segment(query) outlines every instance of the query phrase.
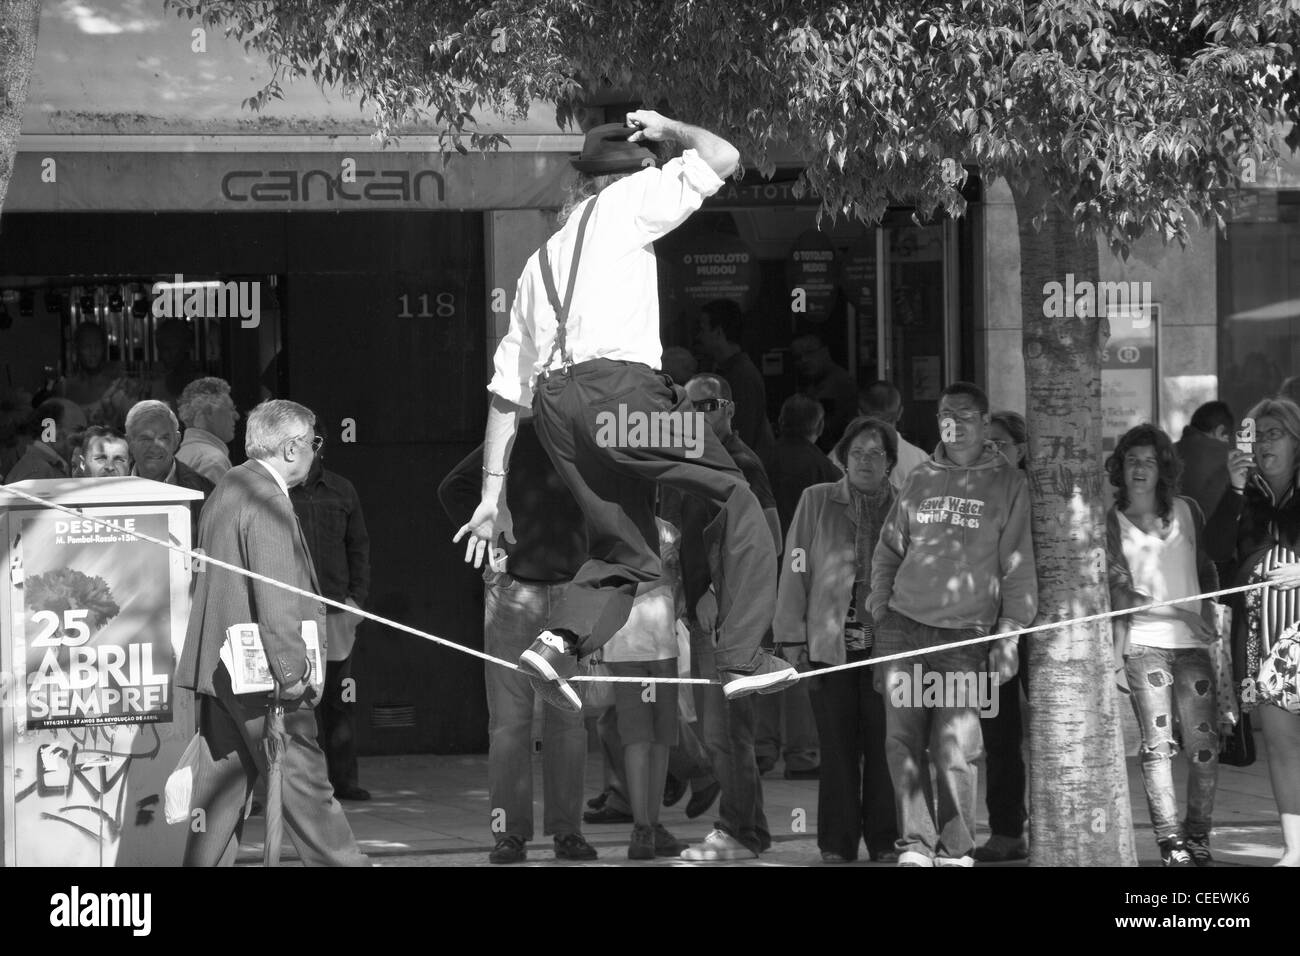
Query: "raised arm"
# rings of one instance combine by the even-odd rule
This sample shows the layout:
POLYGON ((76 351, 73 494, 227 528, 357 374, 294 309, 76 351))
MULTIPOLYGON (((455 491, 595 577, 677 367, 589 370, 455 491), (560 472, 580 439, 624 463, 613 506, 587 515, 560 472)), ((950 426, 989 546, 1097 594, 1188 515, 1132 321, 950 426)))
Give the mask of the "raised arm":
POLYGON ((724 179, 734 172, 739 162, 739 152, 732 144, 710 131, 676 120, 668 119, 653 110, 638 110, 627 114, 628 125, 639 128, 627 138, 629 142, 674 140, 681 142, 686 149, 695 149, 701 158, 711 167, 718 177, 724 179))

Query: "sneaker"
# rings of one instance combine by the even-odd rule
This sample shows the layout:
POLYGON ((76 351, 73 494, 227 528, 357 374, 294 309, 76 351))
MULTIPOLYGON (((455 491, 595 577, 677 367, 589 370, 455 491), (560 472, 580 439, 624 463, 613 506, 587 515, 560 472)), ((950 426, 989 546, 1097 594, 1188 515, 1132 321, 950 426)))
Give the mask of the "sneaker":
POLYGON ((586 804, 590 809, 597 810, 601 809, 605 804, 609 797, 610 792, 608 789, 603 791, 595 797, 587 800, 586 804))
POLYGON ((495 848, 489 853, 489 862, 493 864, 508 864, 526 861, 526 848, 525 841, 517 835, 509 834, 498 839, 495 848))
POLYGON ((689 844, 675 837, 661 824, 655 823, 653 827, 654 847, 656 857, 678 857, 684 850, 688 848, 689 844))
POLYGON ((1195 865, 1189 852, 1183 840, 1179 839, 1158 840, 1163 865, 1167 867, 1190 867, 1195 865))
POLYGON ((977 863, 994 863, 1028 859, 1027 841, 1023 838, 1014 838, 995 834, 990 837, 986 843, 974 850, 974 858, 977 863))
POLYGON ((921 852, 908 850, 901 852, 898 856, 897 866, 902 867, 933 867, 936 861, 931 857, 921 852))
POLYGON ((1209 847, 1209 833, 1198 835, 1188 835, 1184 841, 1186 850, 1195 865, 1199 867, 1214 866, 1214 860, 1209 847))
POLYGON ((720 794, 720 784, 716 781, 700 791, 693 791, 685 810, 688 819, 695 819, 708 811, 720 794))
POLYGON ((821 853, 821 859, 823 863, 832 864, 845 864, 855 862, 855 860, 844 856, 836 852, 824 849, 821 853))
POLYGON ((975 861, 973 856, 968 854, 958 858, 944 857, 936 857, 933 864, 938 867, 973 867, 975 861))
POLYGON ((680 780, 671 774, 668 774, 665 781, 662 803, 663 807, 671 807, 677 804, 685 794, 687 787, 686 781, 680 780))
POLYGON ((779 692, 797 681, 799 676, 797 670, 793 667, 767 653, 761 653, 759 657, 759 664, 753 670, 746 672, 720 670, 719 675, 726 698, 732 700, 757 692, 766 694, 779 692))
POLYGON ((690 847, 679 854, 683 860, 702 862, 716 862, 758 858, 757 853, 726 832, 715 828, 708 835, 700 845, 690 847))
POLYGON ((570 685, 568 678, 575 676, 578 669, 577 657, 570 652, 563 636, 547 630, 542 632, 529 648, 522 653, 519 660, 519 670, 529 678, 536 693, 549 704, 563 710, 576 713, 582 710, 582 701, 576 690, 570 685))
POLYGON ((554 846, 555 858, 561 860, 595 860, 598 855, 596 849, 591 846, 580 833, 572 832, 562 834, 554 837, 554 846))
POLYGON ((634 825, 627 852, 627 858, 633 860, 652 860, 656 857, 655 834, 653 828, 645 825, 634 825))

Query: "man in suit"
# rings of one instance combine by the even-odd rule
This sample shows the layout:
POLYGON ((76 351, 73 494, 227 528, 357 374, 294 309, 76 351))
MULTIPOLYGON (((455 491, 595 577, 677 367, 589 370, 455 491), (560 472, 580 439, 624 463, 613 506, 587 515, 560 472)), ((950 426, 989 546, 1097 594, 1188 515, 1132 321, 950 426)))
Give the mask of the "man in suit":
MULTIPOLYGON (((194 806, 204 808, 203 826, 192 826, 184 857, 186 866, 233 865, 242 830, 243 812, 257 777, 267 770, 262 741, 269 700, 266 694, 236 695, 219 653, 230 625, 257 623, 270 668, 283 702, 287 744, 283 759, 283 815, 292 841, 305 865, 367 865, 329 782, 325 757, 317 742, 317 725, 313 710, 318 698, 302 634, 304 626, 314 625, 323 646, 326 638, 326 607, 319 601, 207 564, 199 576, 185 644, 177 670, 177 683, 198 694, 200 733, 206 746, 196 777, 194 806)), ((289 497, 289 489, 308 477, 316 449, 313 412, 294 402, 271 399, 250 412, 246 433, 247 462, 226 472, 203 511, 198 544, 209 556, 319 595, 317 574, 289 497)))

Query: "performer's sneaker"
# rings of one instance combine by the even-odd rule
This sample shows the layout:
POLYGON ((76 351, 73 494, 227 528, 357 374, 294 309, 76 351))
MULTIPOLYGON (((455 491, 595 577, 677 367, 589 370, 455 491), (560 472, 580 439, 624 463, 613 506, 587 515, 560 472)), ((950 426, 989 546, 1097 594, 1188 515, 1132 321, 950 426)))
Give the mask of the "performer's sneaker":
POLYGON ((578 665, 576 656, 570 652, 563 636, 547 630, 542 632, 529 648, 522 653, 519 662, 520 671, 529 678, 535 690, 548 704, 569 712, 580 712, 582 708, 581 698, 567 679, 577 674, 578 665))
POLYGON ((795 668, 767 653, 759 655, 760 662, 756 668, 748 672, 720 670, 719 675, 726 698, 730 700, 756 693, 774 693, 784 689, 797 681, 798 673, 795 668))

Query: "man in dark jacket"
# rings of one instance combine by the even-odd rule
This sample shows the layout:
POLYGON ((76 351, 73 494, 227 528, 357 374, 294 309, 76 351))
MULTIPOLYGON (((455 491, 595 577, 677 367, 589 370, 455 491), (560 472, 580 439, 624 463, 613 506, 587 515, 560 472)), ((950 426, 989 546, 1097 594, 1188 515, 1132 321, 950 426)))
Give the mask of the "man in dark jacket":
MULTIPOLYGON (((243 809, 259 776, 268 772, 263 740, 271 701, 267 693, 236 693, 220 653, 230 626, 256 624, 269 671, 284 709, 283 804, 285 827, 304 865, 367 866, 329 783, 325 756, 316 742, 318 734, 314 711, 321 683, 308 652, 307 638, 312 631, 328 652, 324 603, 207 563, 197 581, 183 652, 176 668, 176 685, 196 691, 202 742, 192 806, 203 810, 202 826, 191 827, 185 854, 185 866, 233 865, 244 820, 243 809)), ((297 403, 275 400, 262 403, 249 414, 245 446, 249 460, 225 474, 204 511, 198 544, 210 557, 318 595, 321 585, 287 491, 307 477, 314 455, 313 412, 297 403)))
MULTIPOLYGON (((516 521, 514 542, 498 537, 483 573, 485 588, 484 651, 499 658, 515 661, 544 625, 548 612, 586 559, 587 544, 583 514, 537 437, 531 414, 520 417, 506 489, 516 521)), ((496 845, 489 855, 490 863, 507 864, 526 861, 528 843, 534 835, 531 739, 535 688, 525 674, 488 663, 485 672, 489 719, 488 797, 492 809, 491 830, 496 845)), ((553 836, 556 859, 589 860, 598 855, 580 833, 587 736, 581 713, 548 706, 544 712, 543 746, 544 834, 553 836)), ((454 525, 459 527, 473 512, 479 501, 484 450, 481 444, 456 466, 437 488, 439 500, 454 525)))
POLYGON ((192 503, 192 542, 198 542, 200 512, 204 502, 210 498, 214 489, 213 483, 174 457, 180 442, 179 422, 169 406, 157 400, 146 400, 134 404, 126 416, 125 431, 132 458, 132 475, 203 492, 204 499, 192 503))
MULTIPOLYGON (((323 467, 323 447, 318 453, 305 480, 289 492, 316 568, 324 597, 361 609, 367 597, 370 583, 369 538, 356 489, 345 477, 323 467)), ((319 742, 326 755, 330 779, 337 800, 370 800, 370 793, 359 786, 353 715, 352 649, 361 618, 328 605, 326 624, 329 646, 324 688, 318 714, 319 742)), ((316 437, 323 443, 326 439, 323 423, 316 422, 316 437)))
POLYGON ((1211 401, 1197 408, 1174 448, 1183 463, 1181 492, 1196 501, 1205 516, 1212 515, 1228 486, 1227 458, 1235 423, 1227 402, 1211 401))
MULTIPOLYGON (((682 859, 699 861, 724 861, 756 857, 770 846, 771 835, 763 809, 761 783, 754 750, 756 707, 750 698, 727 699, 717 686, 697 686, 694 694, 703 742, 722 790, 718 821, 702 844, 682 852, 682 859)), ((719 617, 718 582, 721 565, 717 552, 724 544, 709 532, 718 510, 697 496, 683 495, 680 500, 682 536, 681 554, 688 627, 691 635, 692 677, 717 678, 717 668, 713 637, 719 617)), ((685 385, 695 410, 701 413, 747 482, 766 516, 774 548, 772 559, 776 564, 782 551, 779 520, 768 480, 757 454, 742 442, 731 426, 734 405, 728 384, 717 375, 698 375, 685 385)))

